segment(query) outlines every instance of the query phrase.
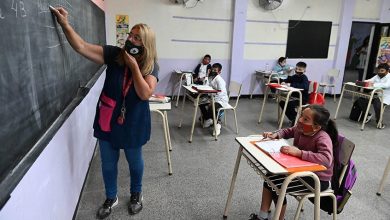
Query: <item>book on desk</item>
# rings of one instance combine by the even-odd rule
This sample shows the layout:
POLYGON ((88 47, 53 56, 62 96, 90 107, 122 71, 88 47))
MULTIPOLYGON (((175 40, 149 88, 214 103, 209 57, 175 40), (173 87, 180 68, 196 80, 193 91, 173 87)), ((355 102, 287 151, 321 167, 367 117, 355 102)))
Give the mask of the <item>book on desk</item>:
POLYGON ((214 93, 219 92, 222 90, 217 90, 212 87, 208 85, 192 85, 192 89, 193 89, 199 92, 209 92, 214 93))
POLYGON ((285 139, 263 140, 252 142, 256 147, 265 153, 281 165, 290 172, 307 171, 305 170, 318 171, 327 170, 324 166, 311 162, 303 160, 297 157, 285 154, 279 151, 282 146, 291 146, 285 139))
POLYGON ((171 101, 170 97, 168 97, 164 95, 157 94, 153 94, 149 99, 149 102, 163 103, 167 103, 171 101))

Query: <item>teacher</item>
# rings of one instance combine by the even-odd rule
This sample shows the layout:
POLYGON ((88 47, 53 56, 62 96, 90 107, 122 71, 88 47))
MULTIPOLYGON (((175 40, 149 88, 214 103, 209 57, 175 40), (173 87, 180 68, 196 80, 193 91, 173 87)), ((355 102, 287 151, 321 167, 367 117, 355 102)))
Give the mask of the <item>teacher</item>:
POLYGON ((100 150, 103 177, 105 186, 106 198, 102 206, 98 209, 97 217, 102 220, 110 215, 113 207, 118 204, 117 188, 118 162, 121 148, 123 149, 127 160, 130 172, 130 200, 128 204, 128 210, 131 215, 139 213, 142 209, 142 181, 144 166, 142 151, 142 146, 150 139, 151 127, 150 113, 148 100, 154 92, 158 79, 158 70, 155 34, 146 24, 136 24, 131 30, 123 48, 107 45, 103 46, 91 44, 83 40, 75 31, 68 22, 68 12, 63 8, 50 8, 55 15, 68 41, 74 50, 88 59, 98 64, 107 64, 105 82, 97 105, 95 118, 93 126, 94 130, 94 136, 98 139, 100 150))

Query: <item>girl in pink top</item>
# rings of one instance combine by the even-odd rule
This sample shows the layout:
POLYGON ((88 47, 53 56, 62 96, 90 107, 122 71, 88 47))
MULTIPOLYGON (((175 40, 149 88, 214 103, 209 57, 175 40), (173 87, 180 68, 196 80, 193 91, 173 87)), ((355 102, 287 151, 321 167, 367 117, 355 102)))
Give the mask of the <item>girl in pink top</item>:
MULTIPOLYGON (((263 135, 265 138, 276 139, 283 138, 285 139, 294 138, 293 145, 295 146, 283 146, 280 151, 283 153, 298 157, 304 160, 320 164, 328 169, 324 171, 316 172, 320 180, 322 191, 330 187, 330 181, 333 174, 333 167, 334 163, 333 158, 333 146, 338 146, 338 131, 335 122, 331 120, 329 111, 322 106, 318 105, 311 105, 304 109, 298 121, 297 126, 280 130, 276 132, 264 132, 263 135)), ((270 208, 272 201, 276 204, 278 196, 266 182, 264 182, 262 196, 260 211, 259 215, 253 213, 250 215, 250 219, 255 220, 263 220, 268 219, 268 211, 270 208)), ((284 219, 287 202, 285 197, 279 219, 284 219)), ((304 180, 314 187, 314 181, 310 178, 304 178, 304 180)), ((281 184, 285 179, 280 179, 281 184)))

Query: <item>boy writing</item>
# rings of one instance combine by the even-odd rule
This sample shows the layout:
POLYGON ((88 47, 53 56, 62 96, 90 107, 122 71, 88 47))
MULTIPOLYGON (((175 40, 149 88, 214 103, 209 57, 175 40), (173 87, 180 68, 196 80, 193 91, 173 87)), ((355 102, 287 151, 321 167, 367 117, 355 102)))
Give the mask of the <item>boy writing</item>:
MULTIPOLYGON (((378 87, 383 89, 383 97, 380 97, 383 99, 383 103, 385 106, 390 104, 390 75, 388 74, 389 70, 389 65, 386 63, 382 63, 378 65, 378 71, 377 75, 365 81, 368 82, 368 86, 371 87, 378 87)), ((381 101, 379 97, 375 97, 372 99, 372 103, 374 108, 376 120, 377 124, 380 118, 381 102, 381 101)), ((369 114, 366 123, 370 120, 372 116, 370 112, 369 114)), ((386 125, 382 123, 382 124, 379 128, 379 129, 383 129, 386 125)))
MULTIPOLYGON (((209 74, 209 86, 216 90, 220 90, 220 92, 216 93, 215 98, 214 96, 215 104, 215 114, 217 114, 218 110, 218 109, 222 108, 223 105, 228 103, 229 99, 227 93, 225 80, 219 75, 221 74, 222 66, 220 63, 214 63, 212 66, 211 71, 209 74)), ((204 127, 210 127, 213 123, 213 115, 211 103, 204 103, 206 104, 201 104, 199 105, 202 115, 204 121, 203 126, 204 127)), ((221 126, 219 118, 218 121, 215 130, 217 131, 216 132, 217 137, 220 133, 221 126)))
MULTIPOLYGON (((295 74, 292 76, 287 78, 285 82, 290 84, 290 86, 295 88, 302 89, 304 89, 301 91, 302 97, 302 105, 303 105, 307 104, 309 96, 308 92, 309 86, 309 82, 307 77, 304 73, 306 72, 306 63, 302 62, 298 62, 296 65, 295 70, 295 74)), ((293 100, 288 102, 287 108, 285 113, 291 124, 289 125, 293 126, 294 125, 297 113, 295 109, 299 105, 299 101, 297 100, 293 100)), ((279 104, 281 108, 284 108, 285 103, 286 102, 281 100, 279 104)), ((291 95, 294 97, 298 97, 298 94, 294 93, 291 95)))

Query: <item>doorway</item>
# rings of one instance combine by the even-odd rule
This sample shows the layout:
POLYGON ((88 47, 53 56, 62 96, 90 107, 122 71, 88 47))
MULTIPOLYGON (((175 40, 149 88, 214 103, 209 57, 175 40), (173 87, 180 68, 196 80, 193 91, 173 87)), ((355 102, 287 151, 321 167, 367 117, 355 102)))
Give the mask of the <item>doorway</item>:
POLYGON ((373 28, 375 28, 376 23, 362 22, 353 22, 352 24, 347 55, 343 82, 354 82, 357 80, 364 80, 364 70, 367 65, 366 65, 369 61, 369 54, 371 54, 369 50, 371 47, 370 42, 370 37, 373 28))

